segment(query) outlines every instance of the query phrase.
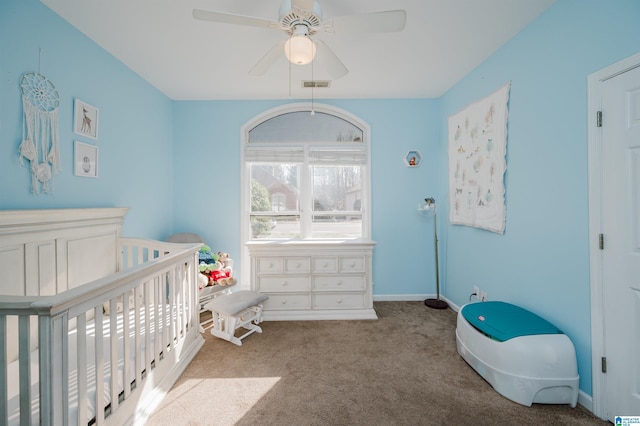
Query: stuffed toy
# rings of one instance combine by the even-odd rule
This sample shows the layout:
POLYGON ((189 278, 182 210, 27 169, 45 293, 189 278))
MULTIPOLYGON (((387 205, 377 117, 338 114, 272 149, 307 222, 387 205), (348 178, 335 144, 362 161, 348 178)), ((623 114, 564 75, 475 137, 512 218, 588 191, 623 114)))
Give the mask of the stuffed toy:
POLYGON ((199 270, 206 280, 206 284, 204 284, 204 280, 199 279, 199 288, 201 289, 209 285, 219 285, 223 286, 236 284, 236 280, 232 277, 233 273, 232 268, 233 262, 228 253, 222 252, 214 253, 209 246, 205 245, 201 247, 199 254, 199 270))
POLYGON ((200 248, 199 255, 199 263, 211 264, 216 262, 220 259, 217 253, 213 253, 210 247, 206 245, 204 245, 200 248))

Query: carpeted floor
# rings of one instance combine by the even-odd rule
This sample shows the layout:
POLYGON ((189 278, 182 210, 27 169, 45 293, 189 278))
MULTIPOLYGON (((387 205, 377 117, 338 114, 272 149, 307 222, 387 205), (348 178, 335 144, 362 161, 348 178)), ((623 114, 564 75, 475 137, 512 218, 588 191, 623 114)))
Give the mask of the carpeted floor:
POLYGON ((149 420, 149 425, 381 425, 609 425, 581 407, 573 408, 566 405, 535 405, 526 407, 510 401, 496 392, 457 354, 455 338, 456 313, 451 310, 431 310, 421 302, 375 302, 375 309, 380 319, 371 321, 295 321, 262 323, 263 333, 248 336, 241 347, 213 337, 206 331, 204 346, 149 420))

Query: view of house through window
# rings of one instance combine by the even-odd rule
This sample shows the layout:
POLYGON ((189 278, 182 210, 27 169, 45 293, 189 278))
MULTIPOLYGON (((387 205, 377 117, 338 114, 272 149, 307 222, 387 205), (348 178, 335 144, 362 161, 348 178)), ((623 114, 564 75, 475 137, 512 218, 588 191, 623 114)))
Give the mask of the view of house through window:
POLYGON ((363 238, 368 236, 368 225, 364 208, 368 195, 368 149, 365 140, 365 131, 355 123, 338 114, 317 111, 312 115, 308 110, 285 112, 263 121, 249 130, 244 149, 245 166, 248 172, 246 195, 249 199, 249 207, 250 239, 294 239, 363 238))

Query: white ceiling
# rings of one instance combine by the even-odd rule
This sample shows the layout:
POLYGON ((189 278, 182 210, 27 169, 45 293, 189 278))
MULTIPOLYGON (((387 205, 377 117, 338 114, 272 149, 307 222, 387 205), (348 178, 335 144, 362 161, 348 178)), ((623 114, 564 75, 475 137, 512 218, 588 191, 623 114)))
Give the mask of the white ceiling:
MULTIPOLYGON (((252 16, 277 21, 281 0, 40 0, 171 99, 178 100, 283 99, 311 97, 311 89, 302 89, 300 80, 312 80, 312 66, 291 66, 291 85, 288 64, 283 55, 263 77, 248 76, 248 71, 274 45, 287 37, 282 31, 193 20, 192 13, 194 8, 252 16)), ((319 33, 313 36, 327 43, 350 71, 346 76, 332 81, 329 89, 314 89, 314 98, 431 98, 440 96, 549 7, 556 0, 319 0, 325 18, 398 9, 407 10, 406 29, 400 33, 364 34, 335 34, 319 33)), ((313 67, 313 79, 331 79, 317 62, 313 67)))

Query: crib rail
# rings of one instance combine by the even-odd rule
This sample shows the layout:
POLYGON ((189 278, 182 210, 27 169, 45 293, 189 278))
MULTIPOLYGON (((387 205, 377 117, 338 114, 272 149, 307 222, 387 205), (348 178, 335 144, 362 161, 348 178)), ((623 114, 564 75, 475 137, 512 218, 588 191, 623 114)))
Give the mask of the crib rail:
POLYGON ((13 296, 0 298, 0 424, 41 425, 90 424, 122 424, 130 420, 135 406, 143 396, 144 390, 154 385, 170 372, 190 341, 201 339, 198 333, 199 316, 197 286, 199 244, 173 244, 147 240, 119 238, 120 256, 117 273, 51 296, 13 296), (19 390, 10 388, 11 373, 8 368, 7 349, 11 345, 18 345, 19 390), (7 327, 18 326, 18 342, 7 341, 7 327), (35 332, 38 346, 34 348, 31 337, 35 332))

